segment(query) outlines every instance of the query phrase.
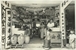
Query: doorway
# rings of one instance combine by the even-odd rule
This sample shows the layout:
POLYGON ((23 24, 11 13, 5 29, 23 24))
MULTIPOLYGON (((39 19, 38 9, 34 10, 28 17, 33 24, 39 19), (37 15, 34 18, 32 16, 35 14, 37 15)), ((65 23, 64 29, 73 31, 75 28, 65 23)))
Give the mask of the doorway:
POLYGON ((69 37, 70 32, 70 30, 75 30, 75 6, 74 2, 71 2, 65 9, 65 21, 66 25, 64 26, 66 26, 66 44, 70 43, 69 42, 69 38, 68 39, 67 37, 69 37))

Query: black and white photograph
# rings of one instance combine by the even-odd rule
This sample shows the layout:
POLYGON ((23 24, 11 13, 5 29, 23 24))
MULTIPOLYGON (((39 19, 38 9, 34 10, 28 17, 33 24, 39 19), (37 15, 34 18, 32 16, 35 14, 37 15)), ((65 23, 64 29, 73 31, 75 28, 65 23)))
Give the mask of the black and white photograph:
POLYGON ((29 1, 25 0, 18 0, 20 1, 16 0, 8 1, 2 0, 1 3, 1 27, 0 29, 2 30, 1 33, 1 50, 76 50, 76 40, 75 25, 75 0, 27 0, 29 1))

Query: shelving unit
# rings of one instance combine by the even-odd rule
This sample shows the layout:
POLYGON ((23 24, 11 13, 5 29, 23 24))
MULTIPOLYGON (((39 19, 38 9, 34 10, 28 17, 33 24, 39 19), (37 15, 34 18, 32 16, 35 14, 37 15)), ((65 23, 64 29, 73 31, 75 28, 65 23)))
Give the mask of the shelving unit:
MULTIPOLYGON (((1 13, 2 18, 1 16, 2 20, 1 18, 2 22, 2 46, 4 46, 4 48, 8 48, 8 46, 6 42, 10 40, 7 40, 7 38, 8 32, 7 34, 8 29, 7 31, 8 27, 7 29, 8 26, 6 26, 8 21, 7 17, 8 18, 7 14, 8 16, 7 12, 8 14, 7 9, 10 9, 11 8, 11 4, 6 1, 2 1, 1 4, 1 9, 2 15, 1 13)), ((9 13, 10 13, 10 12, 9 11, 9 13)), ((10 17, 11 17, 11 16, 10 15, 10 17)))
POLYGON ((5 34, 6 28, 5 26, 6 22, 5 18, 6 20, 5 15, 5 9, 4 5, 1 4, 1 9, 2 15, 1 13, 2 18, 1 16, 2 24, 2 44, 4 47, 5 43, 5 36, 6 32, 5 34))
POLYGON ((11 37, 9 37, 12 33, 11 33, 11 18, 9 22, 9 17, 11 17, 11 9, 10 8, 6 8, 6 27, 7 29, 6 29, 6 41, 5 41, 5 47, 8 48, 12 45, 10 44, 10 39, 11 37), (10 24, 9 23, 10 23, 10 24), (10 26, 9 25, 10 25, 10 26))

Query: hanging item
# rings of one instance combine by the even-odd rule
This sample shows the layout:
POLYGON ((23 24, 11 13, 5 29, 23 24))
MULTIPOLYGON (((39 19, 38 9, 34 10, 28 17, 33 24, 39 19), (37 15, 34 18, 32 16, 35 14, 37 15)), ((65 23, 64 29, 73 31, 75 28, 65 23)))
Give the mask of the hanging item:
POLYGON ((11 28, 9 28, 8 31, 8 33, 11 33, 11 28))
POLYGON ((7 26, 8 25, 10 28, 11 26, 11 22, 8 22, 7 26))
POLYGON ((11 41, 12 45, 16 45, 17 41, 17 35, 14 34, 11 38, 11 41))
POLYGON ((24 37, 23 34, 20 34, 19 38, 18 36, 18 41, 19 45, 23 45, 24 41, 24 37))
POLYGON ((2 34, 5 34, 5 28, 2 28, 2 34))
POLYGON ((11 17, 8 17, 8 21, 11 21, 11 17))

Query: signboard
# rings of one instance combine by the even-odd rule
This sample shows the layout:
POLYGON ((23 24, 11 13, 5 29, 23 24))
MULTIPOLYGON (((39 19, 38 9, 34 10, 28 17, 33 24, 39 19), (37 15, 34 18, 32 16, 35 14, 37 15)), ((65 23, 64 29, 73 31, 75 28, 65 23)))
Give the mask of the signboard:
POLYGON ((56 31, 57 32, 51 32, 51 43, 61 43, 61 33, 56 31))

